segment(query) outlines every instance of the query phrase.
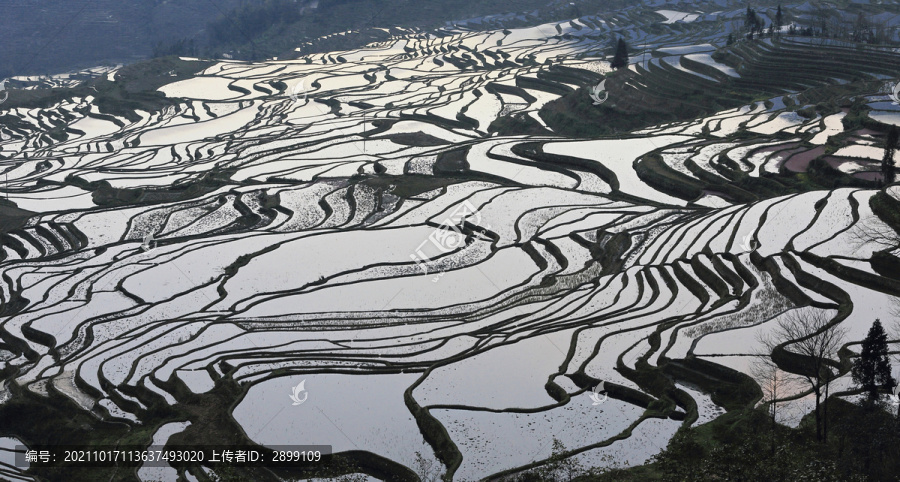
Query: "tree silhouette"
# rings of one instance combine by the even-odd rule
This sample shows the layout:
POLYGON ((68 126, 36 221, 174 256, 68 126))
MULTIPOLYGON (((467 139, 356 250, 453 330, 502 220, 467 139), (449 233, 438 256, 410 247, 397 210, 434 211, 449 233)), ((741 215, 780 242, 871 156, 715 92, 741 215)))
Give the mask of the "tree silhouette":
POLYGON ((752 40, 756 34, 761 34, 764 26, 762 21, 756 13, 752 8, 748 6, 747 9, 745 19, 745 28, 748 32, 747 37, 752 40))
POLYGON ((888 354, 887 335, 879 320, 875 320, 862 344, 862 350, 860 356, 854 361, 851 371, 853 380, 865 391, 867 401, 871 403, 877 401, 879 388, 884 387, 890 391, 894 386, 895 382, 891 374, 891 367, 888 354))
POLYGON ((900 141, 900 133, 896 126, 892 125, 886 137, 883 159, 881 163, 882 175, 882 180, 884 184, 890 184, 896 181, 894 154, 900 141))
POLYGON ((771 421, 770 430, 771 434, 770 443, 770 450, 773 455, 776 450, 776 435, 778 431, 779 405, 786 394, 790 393, 791 384, 797 380, 796 376, 782 370, 771 358, 771 353, 780 343, 765 332, 761 332, 757 338, 761 345, 765 348, 765 352, 759 354, 751 367, 751 374, 761 388, 763 395, 762 402, 768 405, 771 421))
POLYGON ((827 441, 827 404, 822 403, 823 398, 827 401, 830 384, 835 375, 829 366, 835 364, 832 359, 837 358, 837 354, 847 331, 837 323, 833 323, 830 317, 823 311, 808 308, 795 310, 781 319, 772 334, 772 339, 781 343, 776 349, 783 349, 796 354, 806 361, 798 374, 805 380, 815 395, 815 410, 816 436, 819 441, 827 441))
POLYGON ((611 65, 614 68, 619 69, 627 66, 628 62, 627 43, 620 37, 617 43, 616 51, 613 59, 611 65))
POLYGON ((777 9, 775 17, 775 25, 777 32, 781 33, 780 32, 783 25, 783 14, 782 9, 780 3, 777 8, 777 9))

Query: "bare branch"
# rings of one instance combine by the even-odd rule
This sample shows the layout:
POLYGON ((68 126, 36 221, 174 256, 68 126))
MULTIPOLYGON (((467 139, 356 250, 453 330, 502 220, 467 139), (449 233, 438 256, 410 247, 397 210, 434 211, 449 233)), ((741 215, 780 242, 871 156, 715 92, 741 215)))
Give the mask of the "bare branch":
POLYGON ((866 218, 859 221, 848 232, 852 240, 855 249, 859 250, 873 243, 878 246, 874 251, 896 248, 900 245, 900 238, 895 230, 888 225, 876 218, 866 218))

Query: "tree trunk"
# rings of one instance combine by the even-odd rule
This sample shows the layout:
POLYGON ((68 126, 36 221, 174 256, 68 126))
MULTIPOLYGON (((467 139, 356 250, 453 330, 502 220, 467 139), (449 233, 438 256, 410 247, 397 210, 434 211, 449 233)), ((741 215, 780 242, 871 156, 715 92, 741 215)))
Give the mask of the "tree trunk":
POLYGON ((820 401, 821 398, 820 387, 816 386, 814 390, 815 394, 815 411, 816 433, 817 441, 822 441, 822 426, 821 422, 820 401))
POLYGON ((827 442, 828 424, 828 420, 827 411, 829 390, 830 384, 829 380, 825 385, 825 395, 823 405, 823 412, 824 410, 823 419, 823 441, 827 442))
POLYGON ((772 416, 771 439, 771 454, 774 455, 775 453, 775 442, 777 423, 776 419, 777 409, 777 405, 773 399, 772 406, 772 416))

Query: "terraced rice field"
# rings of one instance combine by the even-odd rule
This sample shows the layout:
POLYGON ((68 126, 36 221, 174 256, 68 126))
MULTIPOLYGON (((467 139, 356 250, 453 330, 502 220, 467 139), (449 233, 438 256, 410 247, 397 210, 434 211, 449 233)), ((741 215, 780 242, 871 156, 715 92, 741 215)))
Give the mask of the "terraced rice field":
MULTIPOLYGON (((746 377, 761 347, 756 337, 796 310, 824 311, 848 328, 847 343, 860 341, 874 318, 891 319, 900 285, 870 264, 873 254, 890 247, 859 232, 894 233, 870 208, 875 184, 769 194, 733 184, 738 177, 765 181, 806 171, 833 135, 853 138, 827 157, 833 168, 857 176, 877 170, 881 146, 871 133, 844 130, 841 113, 801 115, 800 88, 689 120, 655 125, 616 137, 585 139, 561 136, 548 127, 542 135, 499 135, 490 125, 506 115, 547 126, 539 112, 548 102, 596 84, 611 68, 593 53, 605 47, 614 19, 584 17, 565 23, 483 32, 461 29, 438 36, 415 33, 365 48, 262 63, 221 62, 158 90, 178 103, 159 112, 136 111, 135 119, 101 113, 91 97, 70 98, 45 109, 12 109, 19 122, 0 125, 4 191, 22 219, 0 236, 0 361, 9 377, 0 400, 14 396, 8 385, 74 404, 100 418, 134 425, 159 422, 159 406, 177 410, 228 392, 234 396, 222 407, 247 439, 258 444, 329 444, 336 452, 367 451, 358 466, 368 475, 405 473, 419 455, 457 480, 473 480, 539 465, 552 456, 554 438, 584 465, 640 464, 659 451, 682 424, 702 423, 756 398, 726 399, 715 388, 746 377), (308 401, 292 407, 290 390, 304 380, 308 401), (598 407, 589 395, 602 380, 609 397, 598 407), (62 142, 44 133, 54 125, 68 134, 62 142), (726 368, 700 376, 705 362, 726 368), (660 172, 689 190, 660 181, 660 172)), ((718 61, 703 38, 643 37, 653 61, 633 58, 634 88, 649 89, 662 74, 706 85, 749 81, 739 66, 718 61)), ((202 424, 190 417, 173 419, 152 433, 160 444, 177 432, 203 438, 202 424)), ((741 48, 781 56, 804 55, 802 38, 741 48)), ((884 92, 871 92, 875 122, 897 113, 884 92)), ((697 14, 662 10, 665 25, 701 21, 697 14)), ((145 479, 173 477, 175 468, 144 468, 137 474, 145 479)), ((851 385, 845 372, 832 387, 837 396, 851 385)), ((798 386, 792 394, 803 408, 810 395, 798 386)))

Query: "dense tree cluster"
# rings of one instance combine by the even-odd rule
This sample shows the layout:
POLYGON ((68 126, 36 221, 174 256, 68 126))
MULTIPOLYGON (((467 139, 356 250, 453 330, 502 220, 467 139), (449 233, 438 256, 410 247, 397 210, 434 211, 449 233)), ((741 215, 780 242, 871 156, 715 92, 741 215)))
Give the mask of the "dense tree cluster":
MULTIPOLYGON (((787 34, 815 37, 831 38, 856 42, 876 44, 893 43, 893 36, 890 29, 883 20, 874 19, 861 12, 856 16, 855 20, 849 20, 832 9, 822 7, 809 14, 808 25, 798 26, 791 22, 787 25, 787 34)), ((743 34, 749 40, 765 37, 776 37, 781 34, 785 25, 786 14, 780 4, 774 13, 770 11, 763 15, 748 5, 743 21, 743 34), (771 23, 766 22, 765 17, 772 19, 771 23)))

